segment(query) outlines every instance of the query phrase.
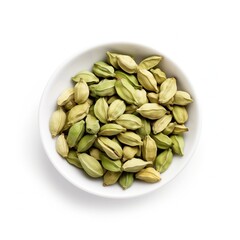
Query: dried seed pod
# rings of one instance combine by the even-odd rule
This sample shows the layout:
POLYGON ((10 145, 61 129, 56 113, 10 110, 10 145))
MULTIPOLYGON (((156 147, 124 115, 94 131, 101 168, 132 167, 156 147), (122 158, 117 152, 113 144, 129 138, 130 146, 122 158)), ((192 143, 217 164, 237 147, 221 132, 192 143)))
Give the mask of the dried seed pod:
POLYGON ((138 71, 137 76, 138 80, 143 87, 147 90, 156 92, 157 93, 159 92, 158 85, 157 87, 157 82, 154 77, 152 73, 150 71, 143 69, 142 69, 138 71))
POLYGON ((154 162, 157 156, 157 146, 154 140, 155 139, 152 139, 148 134, 143 140, 142 151, 142 155, 144 160, 154 162))
POLYGON ((148 168, 143 169, 136 174, 135 177, 140 180, 144 181, 148 183, 153 183, 157 182, 161 180, 160 175, 161 174, 152 167, 148 167, 148 168))
POLYGON ((175 94, 176 94, 177 90, 176 79, 174 78, 168 78, 161 84, 160 88, 159 99, 159 103, 161 104, 165 104, 170 101, 175 94))
POLYGON ((56 142, 56 149, 59 154, 63 157, 66 158, 68 156, 69 148, 67 142, 63 133, 58 137, 58 138, 56 142))
POLYGON ((140 68, 138 69, 144 69, 148 70, 154 67, 159 64, 159 63, 162 59, 162 57, 160 56, 150 56, 150 57, 143 59, 140 63, 138 67, 140 68))
POLYGON ((58 108, 58 110, 54 111, 51 116, 49 123, 49 127, 52 137, 54 137, 61 132, 65 124, 66 120, 66 113, 61 109, 63 108, 58 108))
POLYGON ((81 78, 83 80, 88 84, 92 84, 100 82, 99 81, 99 80, 92 72, 86 71, 82 71, 78 73, 73 77, 72 76, 72 80, 75 82, 79 82, 81 78))

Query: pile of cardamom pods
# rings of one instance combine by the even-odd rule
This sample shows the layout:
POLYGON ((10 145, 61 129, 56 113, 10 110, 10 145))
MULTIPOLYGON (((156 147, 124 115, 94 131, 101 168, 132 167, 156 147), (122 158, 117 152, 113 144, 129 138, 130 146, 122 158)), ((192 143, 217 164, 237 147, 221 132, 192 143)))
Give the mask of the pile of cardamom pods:
POLYGON ((136 179, 151 183, 160 181, 160 174, 167 170, 173 159, 173 154, 184 155, 184 144, 183 133, 189 130, 184 124, 188 119, 187 105, 193 101, 189 93, 177 90, 176 78, 167 76, 159 67, 162 56, 153 56, 143 59, 138 65, 131 56, 115 53, 107 52, 107 63, 102 61, 96 62, 93 66, 92 71, 81 71, 72 78, 74 86, 63 91, 57 99, 57 110, 52 113, 49 124, 52 137, 59 135, 56 141, 56 151, 71 164, 78 168, 83 169, 87 175, 93 178, 103 177, 103 185, 108 186, 119 182, 123 189, 129 188, 136 179))

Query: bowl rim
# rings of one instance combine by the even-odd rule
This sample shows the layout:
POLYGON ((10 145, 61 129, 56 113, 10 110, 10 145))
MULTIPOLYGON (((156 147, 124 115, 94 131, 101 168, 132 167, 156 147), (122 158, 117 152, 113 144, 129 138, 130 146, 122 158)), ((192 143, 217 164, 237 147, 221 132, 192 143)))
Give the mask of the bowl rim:
POLYGON ((58 66, 53 72, 49 78, 44 88, 41 96, 39 105, 38 110, 38 126, 40 135, 41 143, 45 152, 47 157, 58 172, 61 175, 69 182, 77 188, 81 190, 99 197, 102 197, 112 199, 126 199, 138 197, 152 192, 165 186, 176 178, 180 174, 190 161, 193 157, 196 152, 200 140, 202 125, 201 112, 201 108, 200 104, 198 100, 198 96, 193 87, 188 77, 185 72, 180 66, 180 64, 176 64, 172 59, 171 56, 165 54, 164 51, 150 47, 147 45, 141 43, 122 41, 120 42, 107 42, 96 45, 91 45, 71 55, 61 62, 58 66), (52 82, 55 78, 57 74, 63 67, 67 65, 72 61, 82 55, 92 50, 109 46, 116 46, 118 45, 135 46, 135 47, 148 49, 149 51, 158 52, 162 55, 167 57, 167 59, 179 69, 184 77, 187 81, 191 88, 191 94, 194 95, 194 101, 196 108, 198 122, 196 130, 196 135, 193 147, 188 157, 188 159, 174 175, 173 177, 168 180, 162 185, 156 185, 151 188, 149 188, 142 192, 137 192, 133 195, 129 195, 116 196, 103 193, 105 192, 100 193, 78 184, 69 177, 65 172, 61 171, 57 164, 53 161, 48 153, 48 149, 45 142, 43 136, 45 131, 41 123, 43 121, 41 111, 42 113, 43 103, 45 98, 48 92, 48 88, 50 87, 52 82))

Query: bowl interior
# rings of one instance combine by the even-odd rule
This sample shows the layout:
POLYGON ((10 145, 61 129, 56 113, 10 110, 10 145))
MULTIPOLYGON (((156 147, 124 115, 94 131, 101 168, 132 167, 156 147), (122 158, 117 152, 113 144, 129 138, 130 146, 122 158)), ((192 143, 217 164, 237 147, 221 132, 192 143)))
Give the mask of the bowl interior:
POLYGON ((116 43, 114 44, 108 44, 92 48, 75 56, 58 68, 49 81, 44 91, 41 102, 39 112, 39 123, 41 139, 45 150, 50 160, 59 172, 68 180, 73 184, 81 189, 96 195, 114 198, 126 198, 141 195, 152 191, 164 185, 176 176, 184 167, 190 159, 196 147, 200 127, 199 120, 199 114, 198 105, 195 93, 189 81, 183 71, 178 68, 176 64, 171 61, 165 54, 154 49, 144 46, 136 44, 116 43), (150 184, 138 181, 135 181, 131 188, 124 190, 117 184, 107 187, 102 187, 102 179, 92 179, 89 177, 82 171, 70 165, 62 158, 58 155, 55 149, 55 139, 52 139, 49 130, 49 119, 52 113, 56 108, 56 99, 63 90, 71 85, 71 77, 81 70, 91 70, 94 62, 106 59, 106 51, 125 53, 134 57, 137 62, 146 57, 153 55, 160 55, 164 57, 163 61, 160 64, 161 69, 166 72, 168 77, 173 76, 177 78, 178 89, 188 91, 192 96, 195 102, 188 107, 189 119, 186 124, 189 128, 189 132, 185 136, 185 155, 182 157, 174 156, 173 162, 167 171, 161 175, 162 179, 159 183, 150 184))

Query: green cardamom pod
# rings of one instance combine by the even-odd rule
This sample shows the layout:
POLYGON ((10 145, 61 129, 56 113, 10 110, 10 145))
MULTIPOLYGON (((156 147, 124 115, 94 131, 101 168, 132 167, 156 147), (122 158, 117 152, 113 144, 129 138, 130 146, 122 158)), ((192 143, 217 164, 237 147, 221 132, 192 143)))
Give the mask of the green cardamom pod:
POLYGON ((90 134, 97 134, 99 132, 100 128, 99 120, 94 116, 90 114, 88 114, 85 120, 86 122, 86 132, 90 134))
POLYGON ((102 149, 108 156, 109 157, 114 160, 117 160, 122 158, 122 149, 120 145, 112 140, 106 137, 98 137, 97 140, 96 140, 101 147, 102 149))
POLYGON ((116 123, 127 129, 131 130, 135 130, 142 127, 142 122, 140 118, 132 114, 123 114, 116 120, 115 121, 116 123))
POLYGON ((90 85, 89 87, 91 95, 91 96, 95 97, 98 96, 102 97, 109 96, 114 96, 112 95, 116 94, 115 88, 115 84, 116 80, 111 80, 105 79, 96 84, 90 85))
POLYGON ((69 101, 64 105, 64 109, 67 111, 71 110, 76 104, 74 100, 75 99, 73 99, 69 101))
POLYGON ((128 172, 137 172, 144 168, 148 165, 150 165, 153 163, 149 162, 148 162, 138 158, 133 158, 131 159, 126 161, 122 166, 123 171, 128 172))
POLYGON ((125 162, 127 160, 134 158, 134 157, 137 153, 138 151, 138 147, 136 147, 124 146, 123 149, 123 156, 122 161, 125 162))
POLYGON ((58 98, 57 101, 58 106, 63 106, 68 102, 72 100, 74 96, 74 89, 72 88, 68 88, 62 92, 58 98))
POLYGON ((116 172, 108 171, 104 174, 103 179, 103 186, 109 186, 115 184, 118 180, 121 175, 121 172, 116 172))
POLYGON ((73 124, 83 119, 84 118, 85 118, 88 113, 90 106, 88 102, 87 101, 83 103, 75 106, 69 111, 68 118, 68 122, 69 124, 73 124))
POLYGON ((140 180, 144 181, 148 183, 153 183, 157 182, 161 180, 160 175, 161 174, 152 167, 148 167, 148 168, 143 169, 136 174, 135 177, 140 180))
POLYGON ((89 155, 85 153, 80 153, 82 154, 78 154, 78 157, 83 168, 86 173, 90 176, 94 178, 97 178, 103 176, 103 169, 100 163, 96 159, 89 155))
POLYGON ((112 123, 108 124, 106 124, 101 127, 99 132, 98 135, 103 136, 113 136, 118 134, 122 132, 126 132, 126 128, 125 128, 120 125, 112 123))
POLYGON ((176 124, 174 127, 173 132, 171 133, 176 134, 180 134, 188 131, 188 128, 183 124, 179 125, 181 124, 176 124))
POLYGON ((179 106, 175 105, 174 107, 173 105, 173 109, 172 112, 173 116, 177 123, 182 124, 184 124, 188 119, 188 114, 186 108, 182 106, 179 106))
POLYGON ((183 136, 179 135, 173 135, 170 137, 173 143, 172 148, 174 153, 175 153, 182 156, 184 155, 184 141, 183 136))
POLYGON ((90 135, 86 135, 81 138, 78 144, 77 148, 77 152, 86 152, 93 144, 97 137, 97 135, 88 134, 90 135))
POLYGON ((81 104, 87 101, 87 100, 89 96, 89 88, 87 84, 84 80, 80 79, 78 83, 75 85, 74 90, 74 99, 76 103, 81 104))
POLYGON ((184 91, 177 91, 175 95, 174 96, 174 102, 173 102, 174 104, 183 106, 188 105, 188 104, 193 102, 192 98, 191 98, 190 94, 184 91))
POLYGON ((115 84, 115 88, 117 93, 119 97, 129 104, 137 104, 137 102, 135 96, 135 90, 133 86, 127 80, 123 78, 124 79, 117 80, 115 84))
POLYGON ((162 173, 166 171, 169 167, 172 162, 173 156, 172 150, 170 148, 160 153, 157 157, 155 163, 155 168, 158 172, 162 173))
POLYGON ((156 134, 162 132, 168 125, 171 121, 172 119, 172 115, 164 115, 164 116, 157 120, 153 123, 152 128, 153 134, 156 134))
POLYGON ((70 150, 67 157, 66 158, 67 162, 76 167, 81 169, 82 167, 77 155, 76 151, 70 150))
POLYGON ((108 51, 107 52, 106 54, 108 58, 108 62, 115 68, 118 69, 119 68, 118 63, 118 61, 117 56, 121 54, 113 53, 112 53, 108 51))
POLYGON ((120 142, 126 145, 131 146, 136 146, 141 145, 143 144, 141 140, 140 136, 133 132, 127 131, 128 132, 118 134, 117 137, 120 142))
POLYGON ((160 56, 151 56, 147 58, 146 58, 141 61, 139 65, 139 69, 144 69, 148 70, 154 67, 159 64, 159 63, 162 59, 162 57, 160 56))
POLYGON ((114 68, 106 63, 102 61, 101 61, 94 63, 93 69, 92 69, 94 74, 99 77, 107 78, 111 77, 115 77, 114 68))
POLYGON ((152 73, 149 71, 144 69, 140 69, 137 74, 137 78, 140 83, 146 90, 153 91, 157 93, 159 92, 158 85, 157 87, 157 82, 154 77, 152 73))
POLYGON ((100 157, 102 165, 106 170, 113 172, 121 172, 121 169, 122 165, 121 160, 111 160, 106 154, 102 153, 100 153, 100 157))
POLYGON ((168 102, 168 101, 172 99, 172 97, 176 94, 177 90, 176 79, 174 78, 168 78, 160 85, 159 102, 160 104, 164 104, 168 102))
POLYGON ((154 76, 158 84, 162 84, 166 79, 166 75, 163 71, 158 68, 154 69, 152 69, 150 70, 154 76))
POLYGON ((68 156, 69 148, 67 142, 63 133, 57 138, 56 145, 56 150, 58 153, 60 155, 65 158, 68 156))
POLYGON ((112 137, 112 141, 114 141, 116 143, 121 147, 122 147, 121 144, 115 136, 113 139, 112 137))
POLYGON ((114 101, 110 104, 110 105, 108 109, 108 121, 113 121, 115 120, 124 113, 126 109, 126 105, 125 105, 124 101, 123 101, 119 99, 118 99, 114 101))
POLYGON ((162 133, 166 135, 171 135, 169 134, 173 133, 174 129, 176 125, 176 122, 170 122, 165 129, 164 129, 162 133))
POLYGON ((138 110, 138 106, 137 106, 133 104, 129 105, 127 105, 126 108, 125 113, 128 114, 134 114, 136 110, 137 108, 138 110))
POLYGON ((99 149, 95 148, 93 148, 93 147, 89 149, 89 152, 91 156, 98 160, 100 160, 100 155, 101 151, 99 149))
POLYGON ((148 100, 146 91, 143 89, 139 90, 135 90, 135 97, 137 104, 139 107, 146 103, 148 103, 148 100))
POLYGON ((85 122, 84 120, 80 120, 82 121, 78 122, 71 126, 71 128, 69 130, 67 138, 67 142, 70 148, 75 147, 76 145, 82 137, 84 135, 85 129, 85 122))
POLYGON ((112 96, 107 100, 108 105, 109 105, 114 101, 120 98, 116 95, 112 96))
POLYGON ((123 172, 119 179, 119 181, 118 181, 120 185, 124 190, 132 186, 132 185, 134 181, 134 177, 133 173, 123 172))
POLYGON ((155 139, 152 139, 148 134, 143 140, 142 151, 142 155, 144 160, 154 162, 157 156, 157 146, 154 140, 155 139))
POLYGON ((172 142, 171 138, 166 135, 162 133, 158 133, 160 134, 152 135, 152 137, 154 140, 157 146, 157 148, 162 149, 168 149, 172 146, 172 142))
POLYGON ((158 103, 158 99, 159 95, 158 94, 153 92, 149 92, 147 95, 148 99, 150 103, 158 103))
POLYGON ((136 157, 141 158, 142 158, 142 145, 139 145, 138 148, 138 152, 136 153, 136 157))
POLYGON ((106 98, 99 98, 96 102, 94 106, 94 116, 95 114, 96 118, 98 118, 100 122, 105 123, 107 123, 107 119, 108 105, 105 99, 106 98))
POLYGON ((91 84, 98 83, 99 81, 99 80, 92 72, 86 71, 82 71, 80 72, 73 77, 72 78, 73 81, 75 82, 79 82, 80 79, 84 80, 87 84, 91 84))
POLYGON ((139 85, 139 83, 137 79, 134 75, 131 74, 131 75, 121 71, 115 71, 116 79, 120 80, 123 79, 129 80, 127 81, 136 89, 142 89, 142 87, 143 86, 139 85))
POLYGON ((142 127, 137 130, 137 134, 141 137, 141 139, 145 138, 145 136, 149 135, 151 132, 151 127, 150 123, 147 119, 143 118, 141 119, 142 125, 142 127))
POLYGON ((62 130, 65 124, 66 120, 66 113, 61 109, 63 108, 58 108, 57 110, 53 112, 50 118, 49 125, 49 127, 52 137, 56 137, 62 130))
POLYGON ((167 112, 167 110, 162 106, 156 103, 146 103, 136 110, 136 111, 142 115, 144 117, 153 120, 158 119, 164 116, 167 112))
POLYGON ((118 66, 124 71, 130 74, 135 73, 137 69, 137 65, 135 61, 130 56, 124 55, 119 55, 117 56, 118 62, 118 66))

